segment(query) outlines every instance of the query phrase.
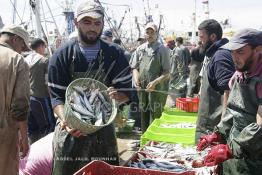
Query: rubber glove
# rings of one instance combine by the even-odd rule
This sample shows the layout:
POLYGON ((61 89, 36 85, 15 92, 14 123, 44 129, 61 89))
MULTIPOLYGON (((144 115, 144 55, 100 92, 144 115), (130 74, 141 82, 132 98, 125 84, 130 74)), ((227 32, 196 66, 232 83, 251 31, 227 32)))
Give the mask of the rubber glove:
POLYGON ((216 145, 216 144, 221 142, 222 140, 222 138, 219 133, 215 132, 209 135, 205 135, 200 137, 199 143, 197 145, 197 151, 201 151, 203 150, 210 145, 216 145))
POLYGON ((205 166, 214 166, 227 160, 231 158, 232 158, 232 153, 228 145, 224 144, 220 144, 218 145, 217 145, 211 148, 211 149, 206 157, 205 156, 204 162, 205 166))

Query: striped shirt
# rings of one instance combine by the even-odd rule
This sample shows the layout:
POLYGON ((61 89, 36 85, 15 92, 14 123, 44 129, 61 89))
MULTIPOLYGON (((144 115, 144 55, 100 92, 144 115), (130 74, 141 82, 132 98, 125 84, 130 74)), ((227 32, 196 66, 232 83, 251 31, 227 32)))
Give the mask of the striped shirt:
POLYGON ((100 41, 97 41, 99 42, 95 42, 97 43, 91 46, 86 47, 79 45, 80 49, 80 50, 84 56, 86 58, 87 62, 91 62, 97 58, 97 55, 100 49, 100 41))

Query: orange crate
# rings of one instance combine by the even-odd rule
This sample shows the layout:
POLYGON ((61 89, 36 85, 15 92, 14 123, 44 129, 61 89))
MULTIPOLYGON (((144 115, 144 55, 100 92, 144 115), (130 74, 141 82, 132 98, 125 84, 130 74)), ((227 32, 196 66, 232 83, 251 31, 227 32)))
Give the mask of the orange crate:
POLYGON ((164 171, 160 171, 145 169, 141 169, 128 167, 114 166, 108 164, 102 161, 100 161, 94 160, 75 173, 74 175, 193 175, 196 173, 191 171, 192 172, 178 173, 173 173, 164 171))
POLYGON ((176 101, 176 107, 187 112, 198 112, 199 100, 199 98, 177 98, 176 101))

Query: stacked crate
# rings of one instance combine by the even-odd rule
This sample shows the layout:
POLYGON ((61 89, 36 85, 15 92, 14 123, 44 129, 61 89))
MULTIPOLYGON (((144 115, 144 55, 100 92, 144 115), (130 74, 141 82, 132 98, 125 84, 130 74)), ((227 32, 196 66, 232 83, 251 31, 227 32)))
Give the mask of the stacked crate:
POLYGON ((197 113, 189 113, 178 109, 166 108, 162 115, 160 119, 155 119, 152 124, 148 127, 147 131, 141 136, 140 145, 141 146, 145 145, 148 141, 155 141, 171 143, 180 143, 186 145, 194 145, 195 131, 195 127, 193 128, 177 128, 163 127, 163 125, 167 125, 183 123, 196 124, 197 117, 197 113))

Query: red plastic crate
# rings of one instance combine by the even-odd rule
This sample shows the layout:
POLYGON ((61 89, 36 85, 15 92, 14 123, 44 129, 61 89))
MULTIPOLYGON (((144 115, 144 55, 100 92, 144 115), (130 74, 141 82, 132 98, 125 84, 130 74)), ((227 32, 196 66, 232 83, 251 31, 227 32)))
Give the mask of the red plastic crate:
POLYGON ((94 160, 75 173, 74 175, 195 175, 195 172, 189 171, 191 172, 179 173, 175 173, 163 171, 159 171, 144 169, 133 168, 129 167, 113 166, 101 161, 94 160))
POLYGON ((199 98, 177 98, 176 101, 176 107, 187 112, 198 112, 199 100, 199 98))

